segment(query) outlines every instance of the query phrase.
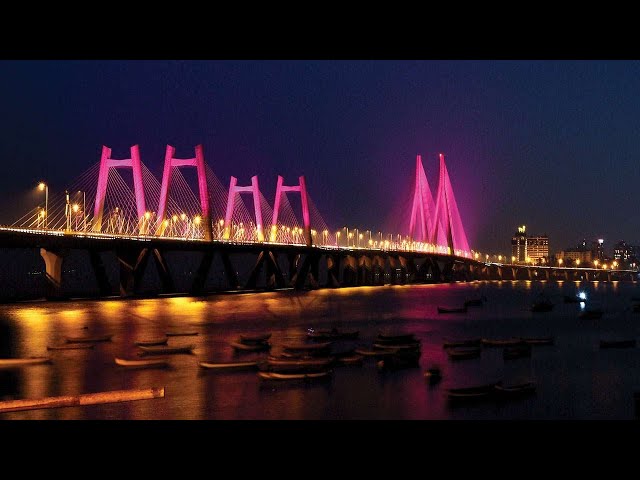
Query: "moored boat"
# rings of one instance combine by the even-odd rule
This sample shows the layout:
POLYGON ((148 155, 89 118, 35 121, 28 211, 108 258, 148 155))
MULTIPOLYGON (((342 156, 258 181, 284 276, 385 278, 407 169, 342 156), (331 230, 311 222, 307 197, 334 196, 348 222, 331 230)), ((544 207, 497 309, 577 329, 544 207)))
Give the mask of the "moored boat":
POLYGON ((42 364, 46 364, 51 363, 50 357, 27 357, 25 358, 0 358, 0 368, 10 368, 24 366, 42 364))
POLYGON ((162 337, 154 339, 148 339, 135 341, 134 344, 137 346, 149 346, 166 345, 168 341, 168 337, 164 336, 166 337, 162 337))
POLYGON ((494 391, 495 387, 498 383, 490 383, 471 387, 455 388, 450 388, 447 392, 448 400, 453 403, 477 401, 489 398, 494 391))
POLYGON ((239 337, 241 343, 249 344, 254 343, 264 343, 268 341, 271 337, 273 333, 267 332, 266 333, 246 334, 240 334, 239 337))
POLYGON ((381 357, 392 356, 396 354, 398 350, 392 349, 378 349, 372 350, 364 348, 356 348, 354 353, 367 357, 371 356, 376 357, 381 357))
POLYGON ((494 388, 496 395, 500 398, 512 398, 526 396, 535 393, 536 389, 536 384, 533 382, 526 382, 521 384, 511 385, 496 384, 494 388))
POLYGON ((309 329, 307 333, 307 337, 314 340, 341 340, 354 339, 358 338, 359 334, 359 330, 348 330, 340 331, 336 329, 327 330, 319 329, 320 330, 309 329))
POLYGON ((400 350, 415 350, 421 348, 421 344, 418 340, 417 342, 408 343, 388 344, 374 343, 373 346, 374 349, 379 349, 384 350, 389 349, 402 351, 400 350))
POLYGON ((322 350, 330 348, 332 342, 323 342, 321 343, 311 343, 307 344, 301 343, 286 343, 282 345, 283 349, 291 351, 302 351, 306 352, 322 350))
POLYGON ((364 358, 364 356, 357 354, 352 354, 354 355, 336 357, 334 360, 334 365, 350 366, 351 365, 362 365, 364 358))
POLYGON ((307 373, 289 373, 267 372, 258 372, 259 378, 265 380, 275 380, 279 381, 290 380, 322 380, 330 378, 331 373, 330 369, 326 371, 315 372, 307 373))
POLYGON ((228 344, 236 350, 255 352, 266 351, 271 348, 271 344, 267 342, 254 343, 232 342, 228 344))
POLYGON ((550 336, 546 337, 521 337, 522 342, 526 344, 534 346, 537 345, 550 345, 554 344, 554 338, 550 336))
POLYGON ((149 368, 154 367, 159 368, 168 366, 168 362, 166 358, 140 359, 127 359, 119 357, 115 357, 115 363, 120 366, 126 367, 143 368, 149 368))
POLYGON ((84 336, 80 337, 72 336, 66 336, 65 338, 67 343, 88 343, 107 342, 112 340, 113 334, 107 334, 109 335, 95 336, 84 336))
POLYGON ((466 306, 460 308, 450 307, 444 307, 438 306, 437 309, 438 313, 442 314, 445 313, 466 313, 467 311, 467 306, 465 305, 466 306))
POLYGON ((462 347, 468 347, 477 346, 481 345, 481 338, 472 338, 468 339, 461 339, 457 340, 453 339, 445 339, 443 344, 443 348, 462 347))
POLYGON ((481 342, 483 346, 492 347, 511 346, 515 346, 524 343, 521 338, 499 339, 495 339, 481 338, 481 342))
POLYGON ((446 350, 449 357, 453 360, 458 360, 476 358, 480 357, 481 349, 478 345, 477 347, 453 347, 446 350))
POLYGON ((152 354, 158 355, 167 354, 190 354, 194 350, 196 346, 192 344, 193 345, 181 346, 139 346, 142 351, 139 355, 152 354))
POLYGON ((95 345, 92 343, 80 343, 76 344, 72 343, 57 345, 48 345, 46 350, 67 350, 88 349, 93 349, 95 345))
POLYGON ((257 369, 259 365, 257 361, 233 362, 214 362, 203 361, 199 362, 199 367, 206 369, 210 369, 219 371, 238 370, 253 370, 257 369))
POLYGON ((199 333, 196 331, 175 331, 171 332, 165 332, 166 337, 167 336, 197 336, 199 333))

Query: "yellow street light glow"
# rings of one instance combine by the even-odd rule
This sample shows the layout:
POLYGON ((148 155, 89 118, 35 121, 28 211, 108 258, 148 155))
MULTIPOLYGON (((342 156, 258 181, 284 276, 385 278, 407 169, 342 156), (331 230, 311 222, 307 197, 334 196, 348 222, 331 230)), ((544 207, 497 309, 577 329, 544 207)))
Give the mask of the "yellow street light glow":
POLYGON ((558 259, 558 264, 561 265, 562 265, 563 261, 563 259, 558 259))
POLYGON ((144 215, 146 219, 149 219, 151 215, 151 214, 148 210, 144 215))
POLYGON ((512 256, 511 259, 512 262, 515 262, 516 258, 515 256, 512 256))
POLYGON ((576 259, 576 266, 579 266, 580 264, 580 260, 578 259, 576 259))
POLYGON ((175 222, 177 221, 178 217, 177 215, 173 215, 172 217, 172 221, 175 222))
POLYGON ((79 209, 79 205, 78 204, 74 204, 72 207, 73 212, 77 213, 79 209))
POLYGON ((220 226, 223 226, 224 222, 224 219, 220 219, 218 222, 220 226))
POLYGON ((201 218, 198 214, 194 219, 194 223, 198 225, 201 221, 201 218))
POLYGON ((39 190, 43 191, 46 187, 46 184, 44 182, 40 182, 38 186, 39 190))
POLYGON ((180 216, 181 220, 184 220, 182 221, 186 220, 187 217, 185 213, 182 213, 180 216))

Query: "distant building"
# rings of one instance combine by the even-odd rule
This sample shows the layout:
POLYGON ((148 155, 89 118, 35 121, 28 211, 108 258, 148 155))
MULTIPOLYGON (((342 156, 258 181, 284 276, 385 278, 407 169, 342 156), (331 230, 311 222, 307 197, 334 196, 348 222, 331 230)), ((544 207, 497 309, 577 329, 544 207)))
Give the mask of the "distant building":
POLYGON ((592 255, 593 259, 601 262, 605 259, 604 246, 604 239, 598 239, 593 241, 592 242, 591 247, 592 255))
POLYGON ((517 232, 513 235, 511 243, 512 245, 512 260, 518 263, 525 263, 527 258, 527 240, 525 231, 527 226, 519 226, 517 232))
POLYGON ((584 266, 587 266, 591 264, 593 259, 591 250, 579 248, 569 248, 563 251, 560 251, 555 254, 556 260, 562 260, 569 265, 569 264, 576 265, 576 262, 584 266))
POLYGON ((513 235, 511 243, 512 247, 512 260, 517 263, 548 263, 549 255, 549 240, 547 234, 526 237, 526 225, 518 227, 517 232, 513 235))
POLYGON ((527 237, 527 255, 529 259, 530 257, 532 263, 547 263, 549 256, 549 240, 547 234, 542 235, 527 237))
POLYGON ((633 248, 629 245, 627 245, 625 241, 621 240, 614 245, 613 258, 619 261, 628 261, 633 255, 633 248))

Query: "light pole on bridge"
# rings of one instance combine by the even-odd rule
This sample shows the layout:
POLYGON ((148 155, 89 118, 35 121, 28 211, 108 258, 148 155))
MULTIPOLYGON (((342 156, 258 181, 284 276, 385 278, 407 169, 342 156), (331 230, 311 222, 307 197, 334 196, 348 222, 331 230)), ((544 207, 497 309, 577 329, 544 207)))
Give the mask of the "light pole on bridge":
POLYGON ((44 221, 44 227, 46 230, 48 223, 48 186, 45 182, 40 182, 38 186, 38 187, 41 191, 45 190, 45 202, 44 221))

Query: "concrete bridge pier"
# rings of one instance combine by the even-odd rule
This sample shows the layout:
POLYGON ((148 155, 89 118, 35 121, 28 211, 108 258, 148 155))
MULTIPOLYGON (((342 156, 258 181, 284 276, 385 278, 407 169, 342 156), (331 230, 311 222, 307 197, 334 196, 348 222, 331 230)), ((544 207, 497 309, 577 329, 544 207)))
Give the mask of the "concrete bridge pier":
POLYGON ((95 274, 98 285, 100 295, 105 296, 112 295, 113 291, 112 287, 109 281, 103 261, 99 251, 92 249, 88 250, 89 255, 90 263, 95 274))
POLYGON ((47 286, 46 299, 59 299, 64 297, 63 293, 62 278, 62 268, 64 257, 68 254, 68 250, 64 249, 59 249, 59 250, 40 248, 40 254, 45 263, 45 277, 47 281, 47 286))
POLYGON ((340 267, 341 259, 339 254, 333 255, 328 253, 326 257, 327 267, 327 282, 326 287, 332 288, 336 288, 340 286, 340 267))
POLYGON ((120 295, 124 297, 138 294, 141 287, 141 281, 148 261, 149 253, 149 248, 124 248, 116 249, 116 253, 120 266, 120 280, 119 289, 120 295))
POLYGON ((321 254, 318 252, 308 252, 298 272, 294 276, 291 283, 296 289, 300 290, 304 288, 308 280, 311 288, 318 288, 319 284, 318 280, 319 274, 319 263, 321 254))

